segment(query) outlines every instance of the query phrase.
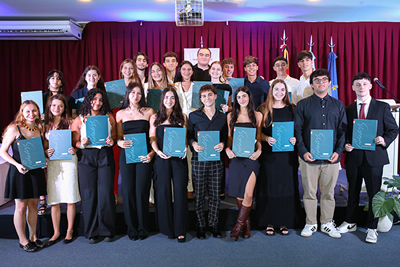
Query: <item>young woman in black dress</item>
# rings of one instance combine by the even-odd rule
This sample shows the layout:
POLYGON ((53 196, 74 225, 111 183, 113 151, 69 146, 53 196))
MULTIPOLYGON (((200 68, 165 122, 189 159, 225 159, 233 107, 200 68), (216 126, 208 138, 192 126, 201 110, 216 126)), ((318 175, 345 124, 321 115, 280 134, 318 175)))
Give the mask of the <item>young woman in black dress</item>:
POLYGON ((262 119, 262 114, 254 110, 254 104, 252 98, 251 91, 245 85, 239 88, 235 94, 234 102, 232 112, 227 115, 228 129, 228 147, 226 153, 230 160, 229 169, 229 195, 235 197, 239 208, 239 214, 235 225, 230 236, 236 241, 243 230, 243 237, 247 238, 251 236, 250 229, 251 227, 249 215, 252 208, 253 200, 253 194, 259 169, 258 159, 261 154, 261 147, 260 138, 262 119), (241 127, 256 128, 255 152, 248 158, 238 158, 231 149, 234 132, 234 127, 241 127))
POLYGON ((184 113, 183 115, 176 90, 172 87, 168 87, 162 91, 161 100, 158 112, 150 117, 150 139, 151 145, 156 154, 155 158, 154 169, 155 173, 154 182, 156 201, 156 211, 160 232, 166 235, 170 238, 178 237, 178 242, 185 242, 188 222, 188 203, 187 194, 188 172, 185 147, 185 156, 181 158, 167 156, 162 152, 164 139, 164 128, 169 127, 180 127, 187 128, 187 117, 184 113), (173 186, 173 195, 174 203, 172 203, 172 197, 171 178, 173 186))
MULTIPOLYGON (((297 151, 287 152, 272 152, 272 146, 277 142, 272 136, 272 122, 278 122, 293 121, 293 117, 294 106, 290 103, 289 96, 286 84, 283 80, 277 79, 271 85, 266 101, 262 106, 264 116, 263 121, 261 138, 262 142, 262 154, 260 158, 260 174, 257 183, 256 204, 257 202, 256 214, 258 225, 266 227, 266 234, 270 236, 275 234, 274 227, 279 227, 279 232, 283 235, 289 234, 288 228, 292 228, 294 225, 296 212, 296 201, 298 201, 298 168, 297 151)), ((289 141, 295 146, 296 140, 293 136, 289 141)))
POLYGON ((92 89, 87 93, 79 111, 79 115, 74 121, 71 127, 73 138, 73 146, 81 149, 82 157, 78 164, 78 172, 80 192, 82 203, 82 210, 84 221, 84 228, 85 236, 91 244, 98 242, 98 236, 106 236, 105 241, 112 241, 115 234, 115 223, 116 219, 114 193, 114 173, 115 165, 112 147, 117 139, 116 123, 108 103, 107 95, 104 91, 97 89, 92 89), (92 116, 103 116, 108 116, 108 136, 106 139, 106 144, 102 146, 88 147, 90 141, 86 134, 86 118, 92 116))
POLYGON ((5 160, 10 163, 6 181, 4 197, 15 200, 14 225, 18 236, 21 249, 27 252, 32 252, 36 251, 38 247, 43 247, 43 244, 36 236, 37 216, 37 208, 39 196, 46 195, 46 184, 44 170, 42 169, 27 170, 21 163, 20 155, 18 145, 19 140, 41 137, 43 132, 40 118, 39 107, 34 101, 27 100, 22 103, 18 112, 13 122, 8 125, 3 135, 3 141, 0 151, 0 156, 5 160), (30 228, 30 239, 26 238, 25 230, 27 221, 30 228), (12 158, 8 153, 10 145, 12 147, 13 155, 12 158))
POLYGON ((149 234, 148 224, 149 220, 149 205, 148 203, 151 179, 153 168, 153 161, 154 151, 151 149, 149 141, 149 121, 154 112, 152 108, 146 107, 146 103, 143 89, 141 83, 131 83, 128 87, 125 93, 123 103, 120 110, 116 114, 117 125, 118 145, 121 149, 119 161, 121 176, 121 187, 125 219, 128 229, 127 233, 130 240, 145 239, 149 234), (127 164, 126 161, 125 149, 132 147, 132 142, 127 140, 123 140, 124 134, 136 134, 139 133, 146 133, 148 155, 141 158, 142 163, 133 163, 127 164))

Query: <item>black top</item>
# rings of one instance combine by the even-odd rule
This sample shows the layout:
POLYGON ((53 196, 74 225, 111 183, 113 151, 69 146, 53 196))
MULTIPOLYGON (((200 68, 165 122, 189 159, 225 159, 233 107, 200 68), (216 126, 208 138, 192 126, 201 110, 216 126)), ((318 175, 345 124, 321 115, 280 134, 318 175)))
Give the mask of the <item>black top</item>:
MULTIPOLYGON (((64 94, 62 94, 65 98, 67 102, 69 111, 69 115, 72 116, 72 109, 76 109, 75 103, 75 99, 64 94)), ((43 100, 44 108, 48 107, 47 106, 47 100, 50 93, 50 91, 45 91, 47 92, 43 93, 43 100)), ((45 111, 41 112, 44 113, 44 112, 45 111)))
POLYGON ((149 121, 142 119, 140 120, 132 120, 126 121, 122 123, 123 134, 131 134, 144 133, 146 134, 147 148, 150 153, 151 149, 151 148, 149 140, 149 121))
POLYGON ((196 154, 191 144, 195 141, 197 142, 197 131, 220 131, 220 141, 224 143, 224 146, 226 146, 228 129, 227 124, 227 119, 225 114, 217 110, 216 110, 214 115, 211 120, 207 116, 203 111, 201 107, 199 110, 194 111, 189 114, 188 135, 188 141, 191 148, 194 154, 196 154))
MULTIPOLYGON (((329 129, 333 130, 333 151, 337 153, 339 157, 335 163, 340 162, 340 156, 343 151, 345 143, 345 135, 347 124, 345 108, 343 103, 327 94, 323 99, 314 94, 313 95, 299 101, 295 110, 294 128, 300 157, 304 160, 303 156, 305 153, 310 151, 311 129, 329 129)), ((331 162, 326 160, 317 160, 308 163, 317 164, 326 164, 331 162)))
POLYGON ((247 75, 244 79, 244 85, 248 87, 250 90, 252 94, 253 100, 255 107, 256 108, 262 104, 263 103, 264 103, 267 98, 269 89, 270 87, 269 82, 263 79, 259 76, 256 79, 253 83, 249 82, 247 75))
POLYGON ((233 95, 232 94, 232 87, 228 84, 213 84, 213 86, 217 89, 225 91, 229 91, 229 96, 233 95))
POLYGON ((193 68, 194 71, 193 76, 193 81, 211 81, 211 76, 209 74, 209 66, 207 70, 204 70, 198 67, 198 64, 196 64, 193 68))
POLYGON ((72 93, 72 96, 75 100, 85 97, 88 91, 87 87, 83 87, 85 88, 81 88, 76 90, 72 93))

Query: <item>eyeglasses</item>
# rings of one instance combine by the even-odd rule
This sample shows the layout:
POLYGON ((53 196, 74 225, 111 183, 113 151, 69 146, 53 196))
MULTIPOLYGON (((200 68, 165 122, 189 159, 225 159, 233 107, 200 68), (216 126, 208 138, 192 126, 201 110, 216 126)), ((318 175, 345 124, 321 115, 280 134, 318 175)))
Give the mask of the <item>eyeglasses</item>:
POLYGON ((317 78, 313 79, 313 83, 314 83, 318 84, 322 82, 325 83, 329 82, 329 79, 326 77, 325 77, 321 79, 317 78))

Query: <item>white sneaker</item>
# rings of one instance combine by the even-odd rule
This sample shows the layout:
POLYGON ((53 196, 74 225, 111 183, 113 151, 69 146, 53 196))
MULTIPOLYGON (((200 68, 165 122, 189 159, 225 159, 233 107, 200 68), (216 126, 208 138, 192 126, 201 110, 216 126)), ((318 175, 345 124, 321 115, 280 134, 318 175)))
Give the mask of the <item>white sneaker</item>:
POLYGON ((336 228, 339 232, 339 233, 343 234, 342 233, 352 232, 357 230, 357 226, 356 223, 347 223, 345 220, 340 226, 336 228))
POLYGON ((327 234, 331 237, 336 238, 340 238, 341 236, 341 235, 337 229, 336 230, 335 225, 333 221, 325 224, 323 224, 321 226, 321 231, 327 234))
POLYGON ((301 236, 305 237, 309 237, 314 233, 317 231, 317 224, 306 224, 304 228, 301 232, 301 236))
POLYGON ((368 228, 366 232, 367 234, 366 238, 366 242, 372 243, 376 243, 377 242, 377 238, 378 234, 376 229, 372 229, 368 228))

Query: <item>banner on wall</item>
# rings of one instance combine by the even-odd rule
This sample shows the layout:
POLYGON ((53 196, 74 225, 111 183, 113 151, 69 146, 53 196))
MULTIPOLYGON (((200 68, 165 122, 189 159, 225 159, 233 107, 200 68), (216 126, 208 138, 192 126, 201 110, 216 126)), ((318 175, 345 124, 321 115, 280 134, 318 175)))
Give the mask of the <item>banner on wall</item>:
MULTIPOLYGON (((200 48, 185 48, 184 51, 184 60, 190 61, 193 65, 197 64, 198 63, 197 58, 197 53, 200 48)), ((210 64, 215 61, 220 61, 220 49, 218 48, 209 48, 211 52, 211 55, 210 64)))

